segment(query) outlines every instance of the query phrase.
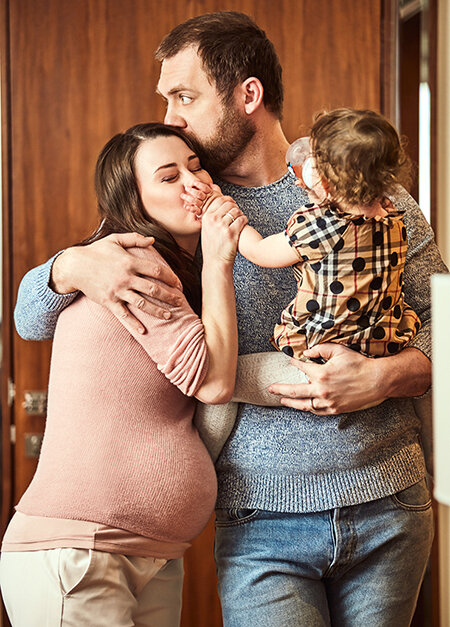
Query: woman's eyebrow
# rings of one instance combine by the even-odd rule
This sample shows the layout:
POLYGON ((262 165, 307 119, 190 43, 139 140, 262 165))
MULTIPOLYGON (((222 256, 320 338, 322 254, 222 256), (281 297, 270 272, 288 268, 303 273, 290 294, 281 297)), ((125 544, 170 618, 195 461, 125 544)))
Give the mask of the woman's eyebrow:
POLYGON ((177 165, 174 161, 173 163, 165 164, 158 167, 154 172, 154 174, 163 169, 169 168, 172 167, 176 167, 177 165))
MULTIPOLYGON (((154 174, 163 169, 165 169, 173 167, 177 167, 178 164, 176 162, 172 162, 172 163, 165 164, 158 167, 154 172, 154 174)), ((197 155, 193 154, 188 157, 188 162, 192 161, 192 160, 200 158, 197 155)))

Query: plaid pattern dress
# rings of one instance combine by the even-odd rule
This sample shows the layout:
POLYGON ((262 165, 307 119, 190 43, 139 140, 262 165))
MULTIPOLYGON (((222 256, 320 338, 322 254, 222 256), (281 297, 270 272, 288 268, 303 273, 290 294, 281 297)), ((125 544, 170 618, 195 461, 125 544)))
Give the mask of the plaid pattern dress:
POLYGON ((276 348, 295 358, 300 358, 304 350, 319 343, 338 342, 366 355, 380 357, 394 354, 407 345, 421 327, 419 317, 403 300, 403 273, 407 243, 407 237, 401 211, 391 210, 388 216, 369 218, 342 212, 331 206, 325 208, 310 203, 295 211, 286 226, 286 236, 300 258, 293 268, 298 288, 297 295, 283 311, 270 341, 276 348))

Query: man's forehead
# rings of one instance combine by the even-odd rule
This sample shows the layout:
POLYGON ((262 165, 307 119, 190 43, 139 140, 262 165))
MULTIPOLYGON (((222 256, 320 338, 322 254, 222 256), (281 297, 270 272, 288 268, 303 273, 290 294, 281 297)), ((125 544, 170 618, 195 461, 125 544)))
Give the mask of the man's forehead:
POLYGON ((158 92, 164 95, 168 95, 174 93, 184 90, 198 89, 207 85, 213 86, 204 69, 196 48, 189 47, 182 50, 174 56, 164 59, 161 66, 160 76, 157 88, 158 92))

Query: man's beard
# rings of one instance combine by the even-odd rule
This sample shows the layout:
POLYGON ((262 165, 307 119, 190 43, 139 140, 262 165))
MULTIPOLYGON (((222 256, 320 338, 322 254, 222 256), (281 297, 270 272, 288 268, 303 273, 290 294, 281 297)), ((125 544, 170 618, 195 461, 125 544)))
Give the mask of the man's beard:
POLYGON ((207 141, 200 142, 195 136, 194 139, 198 145, 198 154, 205 169, 212 174, 219 174, 226 170, 242 153, 249 143, 255 134, 256 130, 254 124, 237 110, 231 102, 228 106, 225 102, 223 105, 223 114, 215 132, 207 141))

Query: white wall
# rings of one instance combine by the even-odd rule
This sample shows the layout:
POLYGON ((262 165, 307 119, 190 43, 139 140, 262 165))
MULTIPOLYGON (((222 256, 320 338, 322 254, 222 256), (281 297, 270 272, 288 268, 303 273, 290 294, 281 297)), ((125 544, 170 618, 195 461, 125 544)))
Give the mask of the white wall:
MULTIPOLYGON (((433 343, 439 354, 434 356, 433 379, 433 390, 435 441, 436 483, 437 487, 435 496, 440 503, 439 508, 440 593, 441 619, 441 627, 450 627, 450 479, 450 456, 448 452, 449 439, 440 439, 448 436, 450 421, 450 388, 449 384, 450 362, 450 349, 445 352, 438 347, 438 341, 450 346, 450 331, 448 324, 450 317, 450 277, 439 277, 433 283, 433 343), (447 288, 442 282, 447 279, 447 288), (443 302, 447 296, 448 302, 443 302)), ((438 0, 438 63, 437 174, 438 234, 438 243, 446 263, 450 266, 450 83, 450 3, 446 0, 438 0)))

